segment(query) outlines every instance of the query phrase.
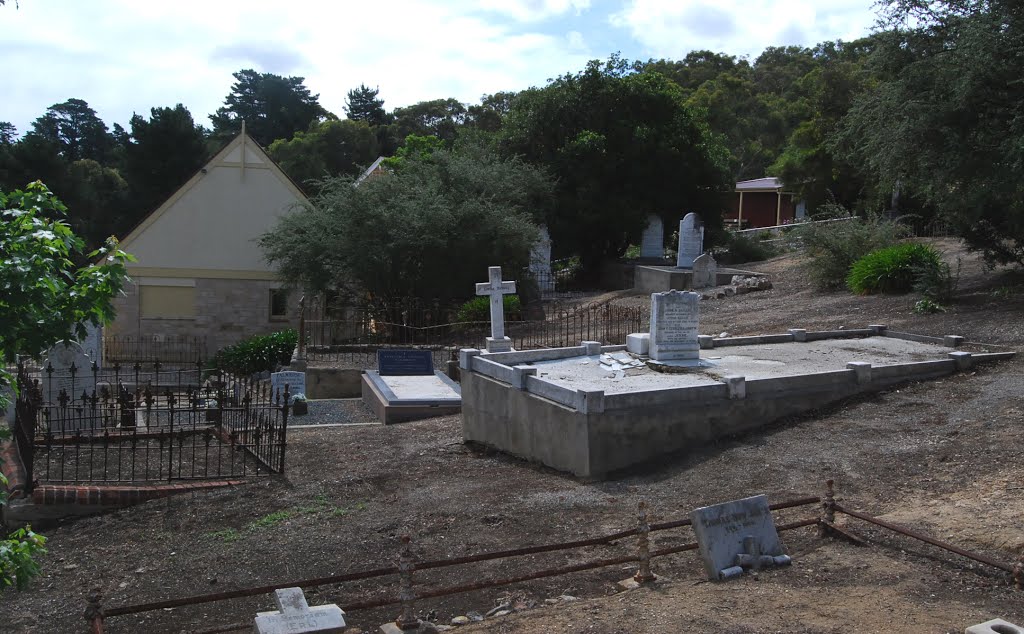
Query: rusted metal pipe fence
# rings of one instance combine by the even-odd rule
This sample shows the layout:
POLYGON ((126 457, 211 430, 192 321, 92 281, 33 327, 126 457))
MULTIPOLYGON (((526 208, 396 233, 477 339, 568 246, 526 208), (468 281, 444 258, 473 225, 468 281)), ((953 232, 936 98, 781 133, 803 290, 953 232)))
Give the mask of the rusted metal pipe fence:
MULTIPOLYGON (((292 587, 308 588, 395 575, 402 577, 398 594, 390 597, 347 603, 342 608, 347 612, 383 607, 402 603, 410 606, 417 600, 434 598, 612 566, 643 561, 643 545, 638 553, 617 557, 541 570, 504 578, 482 580, 471 583, 416 592, 412 591, 411 576, 413 570, 428 570, 515 557, 605 545, 644 533, 662 531, 692 525, 690 518, 646 525, 646 506, 639 515, 637 527, 587 539, 541 545, 417 563, 412 560, 407 536, 402 539, 402 555, 397 565, 317 578, 280 582, 273 584, 141 604, 101 608, 99 590, 92 591, 86 617, 90 624, 90 632, 102 633, 105 619, 120 616, 267 594, 281 588, 292 587)), ((771 505, 770 510, 781 510, 819 504, 819 497, 805 497, 771 505)), ((650 551, 646 556, 646 560, 698 549, 696 542, 679 546, 650 551)), ((814 518, 777 526, 777 530, 788 530, 817 524, 819 520, 814 518)), ((250 628, 251 624, 242 623, 208 630, 221 632, 250 628)), ((653 579, 638 573, 646 582, 653 579)), ((410 612, 404 607, 402 619, 410 612)))

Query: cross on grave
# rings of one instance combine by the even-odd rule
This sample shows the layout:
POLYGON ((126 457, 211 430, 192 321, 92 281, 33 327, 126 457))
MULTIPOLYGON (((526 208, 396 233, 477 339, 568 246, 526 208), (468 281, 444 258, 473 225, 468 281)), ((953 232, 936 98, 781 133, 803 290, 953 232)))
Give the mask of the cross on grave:
POLYGON ((504 331, 503 295, 516 293, 515 281, 502 281, 501 266, 488 267, 489 279, 488 283, 476 283, 476 296, 490 296, 491 337, 486 337, 486 349, 489 353, 510 351, 512 347, 510 338, 506 337, 504 331))
POLYGON ((254 634, 306 634, 310 633, 331 634, 342 633, 345 629, 344 612, 335 604, 309 607, 300 587, 291 588, 276 589, 274 597, 280 611, 274 612, 258 612, 254 624, 254 634))

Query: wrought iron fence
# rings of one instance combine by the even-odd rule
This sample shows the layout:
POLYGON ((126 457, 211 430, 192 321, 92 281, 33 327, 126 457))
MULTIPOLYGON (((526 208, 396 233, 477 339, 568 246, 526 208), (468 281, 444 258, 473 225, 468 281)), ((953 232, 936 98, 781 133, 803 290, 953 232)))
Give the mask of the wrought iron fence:
MULTIPOLYGON (((443 369, 460 348, 481 348, 490 332, 490 323, 486 321, 471 321, 443 323, 431 323, 421 314, 410 318, 411 313, 406 313, 406 321, 394 322, 374 317, 371 310, 351 308, 341 313, 351 317, 358 314, 360 319, 315 319, 304 322, 306 360, 336 362, 369 368, 375 367, 377 349, 391 347, 414 347, 433 351, 435 368, 443 369)), ((605 344, 622 344, 628 334, 645 330, 648 308, 614 306, 607 303, 560 308, 550 308, 545 319, 513 319, 505 322, 505 331, 517 349, 531 349, 577 345, 584 340, 600 341, 605 344)))
POLYGON ((106 364, 118 362, 123 364, 142 363, 152 363, 159 359, 165 366, 180 365, 193 365, 207 357, 206 342, 205 338, 197 336, 156 335, 147 337, 139 336, 103 336, 103 359, 106 364))
POLYGON ((139 368, 123 377, 115 372, 111 382, 101 381, 95 365, 91 370, 91 386, 77 384, 78 369, 59 372, 50 367, 34 376, 23 365, 18 372, 19 394, 16 406, 15 431, 30 490, 35 481, 55 483, 146 482, 254 476, 283 472, 288 420, 287 394, 272 394, 265 382, 200 369, 165 372, 173 379, 161 381, 161 372, 152 372, 146 382, 139 368))

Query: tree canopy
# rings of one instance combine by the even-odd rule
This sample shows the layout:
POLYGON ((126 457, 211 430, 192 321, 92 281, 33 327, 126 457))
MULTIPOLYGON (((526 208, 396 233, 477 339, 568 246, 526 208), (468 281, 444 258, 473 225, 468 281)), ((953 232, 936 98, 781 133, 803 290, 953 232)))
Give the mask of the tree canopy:
POLYGON ((372 126, 378 126, 388 124, 388 116, 383 106, 384 100, 378 98, 379 88, 372 89, 361 83, 359 88, 348 91, 344 108, 349 119, 356 121, 362 121, 372 126))
POLYGON ((379 156, 379 146, 377 137, 366 121, 344 120, 328 120, 315 125, 307 132, 298 132, 289 140, 279 139, 268 147, 268 154, 293 179, 308 192, 315 192, 319 181, 325 178, 346 175, 355 175, 379 156))
POLYGON ((550 197, 550 181, 540 171, 514 159, 501 159, 486 147, 469 146, 456 150, 437 150, 425 158, 409 157, 397 172, 353 186, 351 178, 338 178, 326 183, 310 205, 282 218, 276 228, 262 237, 260 245, 281 276, 297 286, 321 290, 336 289, 374 301, 408 297, 443 300, 468 297, 489 266, 500 264, 516 272, 528 264, 530 249, 538 234, 530 213, 550 197))
POLYGON ((269 73, 260 73, 251 69, 244 69, 232 74, 236 80, 223 105, 211 117, 214 135, 222 139, 238 134, 244 119, 249 134, 261 145, 266 147, 278 139, 290 139, 296 132, 307 130, 311 125, 333 116, 319 104, 319 95, 311 94, 302 77, 284 77, 269 73))
POLYGON ((561 76, 543 88, 524 91, 513 101, 499 139, 505 154, 524 157, 528 162, 551 169, 557 180, 554 209, 545 217, 556 250, 579 254, 587 271, 594 272, 603 259, 620 256, 642 231, 648 214, 661 214, 669 225, 690 210, 699 212, 712 233, 720 226, 722 193, 727 190, 727 150, 703 121, 684 105, 681 89, 659 73, 631 71, 623 61, 613 58, 606 63, 591 62, 583 72, 561 76))

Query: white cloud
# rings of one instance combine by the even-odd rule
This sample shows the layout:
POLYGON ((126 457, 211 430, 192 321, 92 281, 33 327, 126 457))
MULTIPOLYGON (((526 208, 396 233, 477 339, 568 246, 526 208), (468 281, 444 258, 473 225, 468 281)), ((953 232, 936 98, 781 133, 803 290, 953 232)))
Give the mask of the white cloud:
POLYGON ((544 20, 572 11, 574 15, 580 15, 591 7, 591 0, 483 0, 479 3, 481 8, 509 16, 521 22, 532 22, 544 20))
POLYGON ((610 16, 609 20, 612 25, 626 30, 645 47, 647 55, 655 57, 680 58, 691 50, 706 49, 736 55, 755 57, 766 47, 784 45, 812 45, 821 41, 838 39, 851 40, 866 35, 874 22, 870 0, 835 0, 825 3, 813 0, 696 0, 630 0, 621 11, 610 16))

